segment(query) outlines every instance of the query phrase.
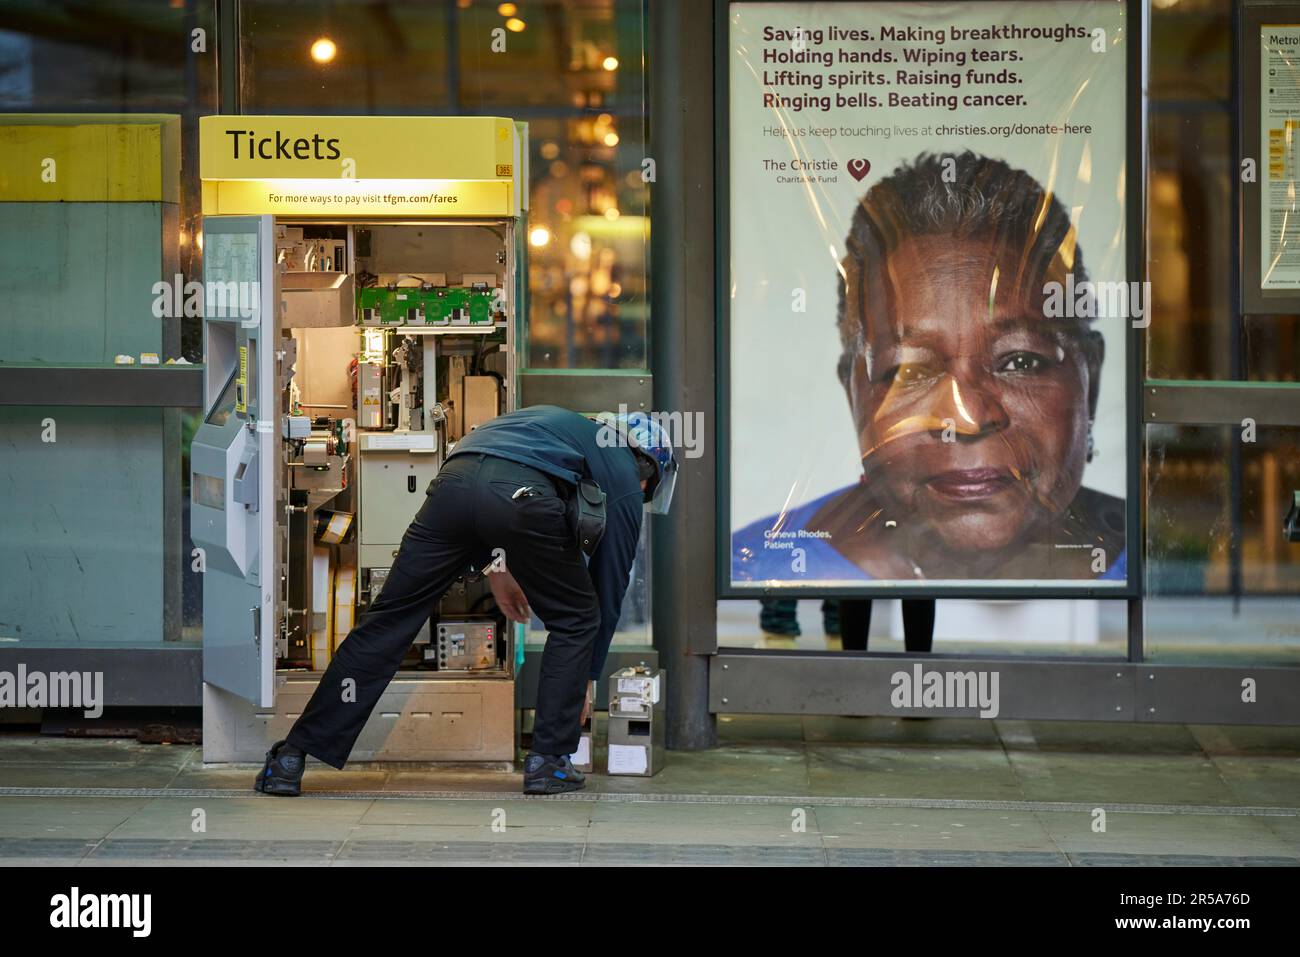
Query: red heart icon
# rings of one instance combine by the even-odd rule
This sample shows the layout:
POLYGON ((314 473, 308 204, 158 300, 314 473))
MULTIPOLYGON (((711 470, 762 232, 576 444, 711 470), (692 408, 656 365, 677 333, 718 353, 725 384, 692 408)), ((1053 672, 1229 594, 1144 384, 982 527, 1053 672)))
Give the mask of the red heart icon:
POLYGON ((847 170, 857 181, 861 181, 870 171, 871 165, 869 161, 865 159, 850 159, 847 163, 847 170))

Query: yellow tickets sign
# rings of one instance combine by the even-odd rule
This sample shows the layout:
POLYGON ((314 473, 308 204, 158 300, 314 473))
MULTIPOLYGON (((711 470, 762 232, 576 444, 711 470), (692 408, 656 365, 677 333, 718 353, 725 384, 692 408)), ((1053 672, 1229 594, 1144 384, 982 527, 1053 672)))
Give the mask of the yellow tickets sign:
POLYGON ((513 120, 496 117, 235 116, 221 115, 200 118, 200 169, 204 214, 382 215, 389 216, 440 214, 454 216, 517 215, 520 206, 522 165, 520 137, 513 120))

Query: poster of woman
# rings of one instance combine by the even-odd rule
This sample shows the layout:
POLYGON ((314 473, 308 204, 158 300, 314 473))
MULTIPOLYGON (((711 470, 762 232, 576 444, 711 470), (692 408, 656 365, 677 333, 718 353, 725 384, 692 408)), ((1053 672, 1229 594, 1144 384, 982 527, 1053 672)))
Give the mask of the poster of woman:
POLYGON ((1123 5, 1106 1, 1014 4, 745 3, 731 4, 729 439, 730 569, 733 588, 892 586, 1107 588, 1127 583, 1126 339, 1146 313, 1146 290, 1126 275, 1123 5))

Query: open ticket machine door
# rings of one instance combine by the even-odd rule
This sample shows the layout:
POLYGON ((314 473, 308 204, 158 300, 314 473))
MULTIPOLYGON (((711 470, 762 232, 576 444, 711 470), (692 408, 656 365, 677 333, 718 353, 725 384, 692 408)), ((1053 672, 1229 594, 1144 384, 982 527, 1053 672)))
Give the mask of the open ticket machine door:
MULTIPOLYGON (((403 533, 450 450, 465 433, 516 405, 515 342, 523 311, 527 127, 495 117, 282 117, 208 116, 200 124, 205 306, 205 416, 192 444, 192 535, 204 567, 204 760, 257 762, 303 710, 333 652, 383 586, 403 533)), ((524 630, 499 614, 482 569, 470 569, 431 612, 429 619, 356 744, 352 760, 513 762, 518 738, 514 683, 524 630)))

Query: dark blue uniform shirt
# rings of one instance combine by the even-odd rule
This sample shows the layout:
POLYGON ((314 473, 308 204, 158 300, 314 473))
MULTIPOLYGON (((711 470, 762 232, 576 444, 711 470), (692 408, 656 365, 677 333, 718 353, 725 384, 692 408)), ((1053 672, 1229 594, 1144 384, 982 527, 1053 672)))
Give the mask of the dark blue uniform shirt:
POLYGON ((449 457, 465 452, 481 453, 524 464, 575 486, 580 478, 592 478, 607 495, 605 533, 587 565, 600 608, 600 623, 595 642, 590 679, 599 681, 617 623, 637 550, 643 510, 643 494, 635 461, 627 447, 600 447, 596 436, 604 426, 575 412, 555 406, 533 406, 499 416, 479 426, 458 442, 449 457))

